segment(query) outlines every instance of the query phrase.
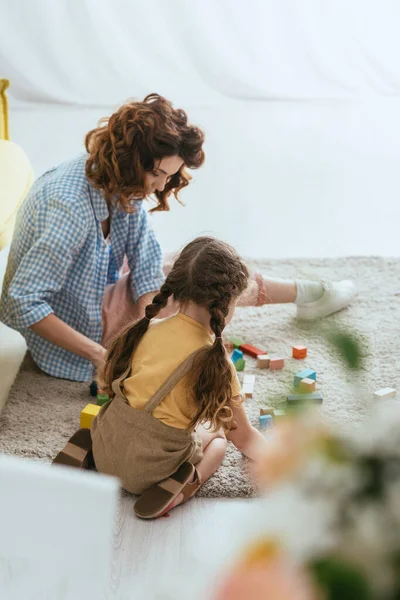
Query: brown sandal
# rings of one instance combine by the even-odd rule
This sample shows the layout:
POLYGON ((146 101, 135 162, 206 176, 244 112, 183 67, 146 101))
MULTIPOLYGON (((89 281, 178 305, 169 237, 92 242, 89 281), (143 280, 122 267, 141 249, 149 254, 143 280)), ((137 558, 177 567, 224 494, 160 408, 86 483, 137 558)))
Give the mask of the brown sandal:
POLYGON ((199 477, 197 469, 195 469, 195 479, 192 483, 187 483, 183 489, 182 488, 183 499, 181 503, 182 504, 187 501, 194 496, 202 484, 199 477))
POLYGON ((187 488, 190 480, 195 472, 194 466, 188 462, 184 462, 175 473, 168 478, 159 483, 152 486, 145 491, 134 504, 134 511, 137 516, 144 519, 149 519, 159 517, 167 511, 177 496, 187 488))
POLYGON ((65 447, 60 451, 52 462, 54 464, 69 466, 81 469, 89 469, 94 467, 94 463, 92 451, 92 441, 90 431, 90 429, 82 428, 77 431, 69 440, 65 447))

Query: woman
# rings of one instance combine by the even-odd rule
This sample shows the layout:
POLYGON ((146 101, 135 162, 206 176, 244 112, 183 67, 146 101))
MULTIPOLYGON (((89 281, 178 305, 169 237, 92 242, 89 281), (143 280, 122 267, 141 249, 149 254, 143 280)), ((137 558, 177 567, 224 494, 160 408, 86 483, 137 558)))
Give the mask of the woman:
MULTIPOLYGON (((141 102, 129 102, 85 136, 87 152, 47 172, 34 184, 19 210, 0 302, 0 320, 21 332, 36 364, 49 375, 80 381, 91 381, 93 374, 93 364, 97 368, 103 366, 107 342, 130 321, 143 316, 145 308, 164 281, 162 253, 142 203, 151 193, 158 203, 152 211, 169 209, 169 199, 172 193, 178 200, 178 192, 191 181, 185 168, 198 169, 204 162, 204 133, 197 127, 189 124, 186 113, 157 94, 151 94, 141 102), (125 257, 129 270, 121 276, 125 257)), ((257 273, 240 299, 239 305, 260 305, 268 303, 293 302, 298 303, 298 317, 313 318, 329 314, 346 306, 354 295, 353 283, 341 282, 325 287, 319 282, 265 280, 257 273)), ((162 316, 175 309, 171 305, 162 316)))

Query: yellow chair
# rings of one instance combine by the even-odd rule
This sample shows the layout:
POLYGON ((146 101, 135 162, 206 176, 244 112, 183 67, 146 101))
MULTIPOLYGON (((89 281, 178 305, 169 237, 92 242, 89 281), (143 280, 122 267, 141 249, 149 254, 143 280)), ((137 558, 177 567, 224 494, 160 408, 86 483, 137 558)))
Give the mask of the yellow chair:
POLYGON ((6 92, 9 85, 9 81, 4 79, 0 79, 0 250, 7 246, 11 240, 15 222, 16 213, 21 203, 32 185, 34 177, 32 168, 29 160, 23 149, 13 142, 9 141, 8 118, 8 106, 6 92))

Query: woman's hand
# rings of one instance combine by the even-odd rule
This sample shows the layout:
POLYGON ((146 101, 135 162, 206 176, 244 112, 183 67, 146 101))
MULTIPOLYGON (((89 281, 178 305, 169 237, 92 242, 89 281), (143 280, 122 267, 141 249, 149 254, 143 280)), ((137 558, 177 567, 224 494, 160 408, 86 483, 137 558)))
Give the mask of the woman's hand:
POLYGON ((101 371, 104 367, 106 358, 107 350, 103 347, 101 345, 97 345, 97 348, 95 348, 94 353, 92 359, 91 359, 95 367, 97 372, 101 371))

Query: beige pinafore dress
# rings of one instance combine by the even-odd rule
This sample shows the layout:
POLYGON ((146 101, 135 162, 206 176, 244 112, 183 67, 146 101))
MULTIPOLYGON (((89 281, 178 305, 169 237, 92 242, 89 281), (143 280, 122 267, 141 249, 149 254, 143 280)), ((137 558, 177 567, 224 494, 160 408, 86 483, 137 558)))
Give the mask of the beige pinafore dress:
POLYGON ((171 427, 151 415, 154 410, 170 392, 173 388, 191 369, 195 357, 204 348, 200 348, 190 355, 172 374, 141 410, 130 406, 121 389, 121 384, 130 373, 130 369, 111 384, 115 397, 109 402, 104 404, 92 422, 91 433, 93 444, 93 454, 96 466, 99 472, 117 476, 121 481, 124 488, 133 494, 140 495, 144 490, 170 476, 186 461, 196 464, 203 458, 202 443, 196 431, 171 427))

